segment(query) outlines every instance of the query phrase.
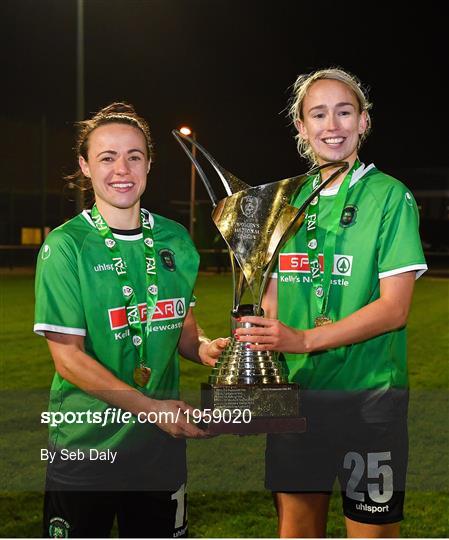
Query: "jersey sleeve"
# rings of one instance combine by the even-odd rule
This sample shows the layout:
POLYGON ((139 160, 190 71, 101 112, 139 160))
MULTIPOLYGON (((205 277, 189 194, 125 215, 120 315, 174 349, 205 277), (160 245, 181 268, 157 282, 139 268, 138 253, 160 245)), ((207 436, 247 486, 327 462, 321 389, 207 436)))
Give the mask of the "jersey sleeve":
POLYGON ((419 233, 419 214, 415 199, 403 184, 398 182, 391 191, 385 206, 378 242, 378 263, 379 279, 409 271, 416 271, 416 278, 423 274, 427 269, 419 233))
POLYGON ((67 234, 56 230, 47 237, 38 255, 35 286, 35 318, 34 331, 41 336, 47 331, 84 336, 86 335, 86 326, 84 310, 82 303, 77 261, 77 250, 74 240, 67 234))

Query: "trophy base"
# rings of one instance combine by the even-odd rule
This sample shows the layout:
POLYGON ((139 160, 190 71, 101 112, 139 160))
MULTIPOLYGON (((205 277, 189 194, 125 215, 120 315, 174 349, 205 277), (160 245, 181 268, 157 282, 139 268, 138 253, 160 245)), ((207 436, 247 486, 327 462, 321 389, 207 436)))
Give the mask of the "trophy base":
POLYGON ((212 410, 212 421, 207 424, 209 432, 213 434, 243 434, 303 432, 306 430, 306 419, 300 415, 299 386, 294 383, 257 385, 257 384, 224 385, 201 383, 201 408, 212 410))

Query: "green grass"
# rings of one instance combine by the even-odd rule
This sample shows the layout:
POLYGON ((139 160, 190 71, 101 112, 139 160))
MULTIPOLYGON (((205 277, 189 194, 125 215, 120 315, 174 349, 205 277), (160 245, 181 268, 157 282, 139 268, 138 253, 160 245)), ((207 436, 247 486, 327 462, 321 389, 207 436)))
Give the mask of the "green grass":
MULTIPOLYGON (((33 281, 31 276, 2 275, 0 362, 1 407, 0 470, 1 490, 0 537, 41 537, 42 490, 45 468, 40 462, 38 451, 46 446, 46 428, 40 425, 37 414, 46 408, 53 367, 45 341, 32 333, 33 311, 33 281)), ((448 415, 448 318, 449 280, 422 277, 418 282, 409 323, 409 366, 411 387, 410 422, 410 459, 406 505, 406 518, 402 527, 403 537, 445 537, 449 535, 448 512, 449 504, 448 415)), ((204 441, 190 441, 188 450, 189 468, 189 519, 191 537, 276 537, 276 518, 270 494, 263 489, 264 436, 224 436, 204 441)), ((231 295, 231 280, 229 276, 202 275, 196 289, 198 301, 195 309, 198 320, 209 336, 227 335, 231 295)), ((208 370, 190 362, 182 361, 182 396, 187 401, 198 404, 200 382, 207 380, 208 370)), ((335 494, 331 501, 328 537, 346 536, 339 495, 335 494)))

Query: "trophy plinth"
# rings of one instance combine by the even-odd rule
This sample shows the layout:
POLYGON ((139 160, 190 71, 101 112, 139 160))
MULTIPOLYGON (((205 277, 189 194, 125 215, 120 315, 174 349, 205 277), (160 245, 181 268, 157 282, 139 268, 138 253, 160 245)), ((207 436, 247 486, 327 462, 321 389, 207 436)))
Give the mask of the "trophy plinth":
MULTIPOLYGON (((306 420, 300 416, 300 402, 299 385, 289 382, 284 366, 278 357, 278 353, 271 351, 254 351, 247 348, 248 343, 238 340, 232 337, 211 372, 208 382, 201 385, 201 405, 204 410, 218 411, 208 425, 209 431, 214 434, 223 433, 245 434, 262 433, 299 432, 305 430, 306 420)), ((231 318, 231 326, 233 330, 239 327, 250 327, 248 323, 239 323, 237 317, 253 314, 254 305, 240 305, 237 313, 233 312, 231 318)))
MULTIPOLYGON (((279 253, 289 236, 297 230, 304 220, 306 209, 324 187, 349 167, 347 162, 338 162, 321 165, 306 174, 255 187, 251 187, 220 166, 208 152, 193 139, 174 131, 174 135, 196 168, 213 204, 212 219, 228 247, 233 273, 233 306, 231 320, 231 330, 251 324, 239 322, 240 317, 247 315, 263 316, 262 300, 271 270, 275 264, 279 253), (317 174, 326 167, 334 171, 330 176, 311 192, 300 208, 289 205, 290 200, 307 181, 310 175, 317 174), (227 196, 218 198, 207 177, 196 159, 196 153, 191 152, 182 140, 188 141, 195 150, 199 150, 214 168, 222 183, 227 196), (245 287, 249 290, 254 304, 241 304, 245 287)), ((201 397, 205 423, 211 433, 233 433, 238 434, 296 432, 305 431, 306 421, 300 414, 299 386, 289 382, 284 365, 275 351, 251 351, 247 342, 231 337, 228 345, 221 355, 212 371, 207 384, 203 382, 201 397)))
POLYGON ((301 432, 306 431, 306 419, 300 415, 299 386, 293 383, 277 384, 242 384, 226 385, 201 383, 201 405, 204 410, 219 411, 221 415, 214 414, 214 419, 208 423, 208 429, 211 434, 243 434, 301 432))

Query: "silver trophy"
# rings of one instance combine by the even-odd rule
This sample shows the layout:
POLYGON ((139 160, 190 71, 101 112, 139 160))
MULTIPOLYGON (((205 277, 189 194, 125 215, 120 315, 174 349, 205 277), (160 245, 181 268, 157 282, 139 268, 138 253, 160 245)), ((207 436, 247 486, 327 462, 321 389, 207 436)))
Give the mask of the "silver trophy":
MULTIPOLYGON (((233 277, 233 305, 231 313, 231 331, 243 326, 250 327, 250 323, 241 323, 237 319, 246 315, 263 316, 262 299, 272 269, 275 264, 280 250, 287 240, 302 225, 308 205, 326 185, 349 167, 347 162, 329 163, 313 169, 304 174, 272 183, 251 187, 223 168, 199 143, 174 129, 173 134, 194 165, 207 191, 213 205, 212 218, 228 247, 233 277), (338 169, 315 189, 299 209, 288 204, 310 175, 318 174, 324 168, 338 169), (200 164, 184 141, 197 148, 211 165, 220 179, 227 196, 219 200, 200 164), (240 304, 246 287, 254 300, 252 304, 240 304)), ((250 412, 251 421, 235 421, 229 418, 209 424, 209 430, 214 433, 238 433, 297 432, 304 431, 306 426, 305 418, 301 416, 299 386, 295 383, 289 383, 284 360, 280 360, 277 351, 254 351, 247 348, 248 343, 230 337, 229 343, 212 370, 208 383, 202 383, 202 409, 227 411, 236 418, 242 417, 242 411, 250 412)))

